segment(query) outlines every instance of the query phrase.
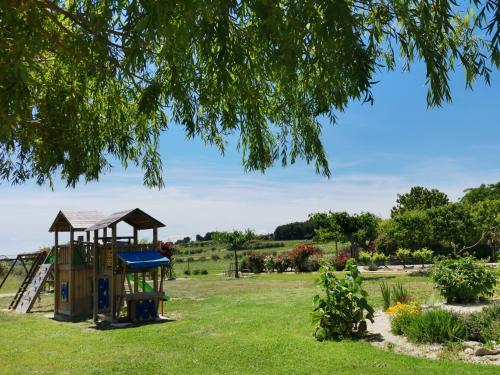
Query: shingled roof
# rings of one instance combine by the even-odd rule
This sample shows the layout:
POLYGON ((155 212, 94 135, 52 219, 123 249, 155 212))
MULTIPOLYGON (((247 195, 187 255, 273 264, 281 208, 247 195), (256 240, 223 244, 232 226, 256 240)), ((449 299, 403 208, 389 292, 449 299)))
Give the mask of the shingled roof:
POLYGON ((105 216, 104 214, 98 211, 94 210, 81 210, 77 211, 67 210, 61 210, 57 215, 48 232, 53 232, 57 231, 62 232, 68 232, 72 229, 75 231, 83 231, 90 226, 103 219, 105 216))
POLYGON ((138 208, 117 212, 100 220, 87 228, 86 227, 86 231, 91 231, 111 227, 112 225, 122 221, 126 223, 139 230, 148 229, 163 227, 165 226, 164 224, 138 208))

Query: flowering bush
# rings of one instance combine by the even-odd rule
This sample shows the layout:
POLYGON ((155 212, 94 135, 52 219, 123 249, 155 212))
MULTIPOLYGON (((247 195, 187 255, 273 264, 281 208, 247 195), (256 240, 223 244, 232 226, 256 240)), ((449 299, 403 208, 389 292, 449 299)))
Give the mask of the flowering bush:
POLYGON ((306 270, 309 272, 315 272, 319 270, 321 265, 321 260, 323 259, 322 255, 312 255, 307 259, 306 266, 306 270))
POLYGON ((391 318, 391 328, 392 332, 399 335, 404 334, 405 328, 409 326, 414 317, 421 312, 420 306, 414 303, 409 304, 398 302, 393 306, 389 307, 386 312, 391 318))
POLYGON ((175 254, 176 250, 173 243, 171 242, 161 242, 160 245, 160 253, 166 257, 171 260, 173 259, 173 255, 175 254))
POLYGON ((275 259, 275 267, 278 273, 285 272, 291 265, 291 263, 287 253, 284 253, 280 255, 275 259))
POLYGON ((314 245, 308 244, 300 244, 290 251, 289 250, 288 256, 290 260, 291 264, 297 272, 301 272, 308 271, 308 258, 314 255, 317 256, 322 256, 322 251, 314 245))
POLYGON ((345 269, 346 263, 349 259, 348 253, 344 250, 345 251, 341 251, 336 255, 330 258, 330 263, 334 266, 337 271, 341 271, 345 269))
POLYGON ((271 255, 267 255, 264 259, 264 266, 267 272, 273 272, 275 267, 275 260, 273 256, 271 255))
POLYGON ((260 273, 264 271, 265 269, 264 258, 265 260, 264 255, 256 253, 257 252, 251 251, 247 253, 249 254, 248 255, 243 261, 242 268, 248 270, 253 273, 260 273))

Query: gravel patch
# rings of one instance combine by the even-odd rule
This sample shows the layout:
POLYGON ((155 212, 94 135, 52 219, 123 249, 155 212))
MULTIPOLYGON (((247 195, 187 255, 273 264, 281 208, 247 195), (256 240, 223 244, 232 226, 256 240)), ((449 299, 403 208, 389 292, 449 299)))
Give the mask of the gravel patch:
MULTIPOLYGON (((389 315, 379 310, 374 317, 374 323, 368 322, 368 340, 374 345, 381 348, 398 353, 435 360, 439 359, 456 360, 478 363, 500 365, 500 347, 499 345, 490 352, 483 350, 481 343, 475 342, 466 342, 462 343, 463 349, 456 352, 452 352, 443 345, 439 344, 416 344, 409 341, 403 336, 396 335, 391 332, 390 320, 389 315)), ((462 312, 467 312, 478 311, 476 306, 460 306, 462 312)), ((482 305, 479 309, 484 308, 482 305)))

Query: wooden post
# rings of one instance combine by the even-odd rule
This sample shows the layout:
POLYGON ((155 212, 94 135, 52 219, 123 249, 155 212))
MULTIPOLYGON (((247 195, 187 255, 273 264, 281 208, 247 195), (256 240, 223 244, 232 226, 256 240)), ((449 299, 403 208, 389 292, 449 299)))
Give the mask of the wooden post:
POLYGON ((74 266, 74 249, 75 251, 74 244, 74 231, 72 228, 70 231, 70 245, 69 256, 70 282, 69 289, 70 309, 69 307, 70 312, 70 316, 73 316, 75 303, 75 289, 76 291, 74 284, 75 277, 74 266))
MULTIPOLYGON (((112 224, 112 261, 111 278, 110 282, 111 286, 111 297, 111 313, 112 319, 114 322, 115 318, 116 309, 115 307, 116 303, 115 302, 116 295, 115 276, 115 268, 116 246, 116 224, 112 224)), ((106 229, 105 232, 106 234, 106 229)))
MULTIPOLYGON (((94 234, 93 255, 93 321, 97 324, 98 316, 98 298, 97 293, 98 273, 97 265, 98 261, 98 249, 97 251, 98 243, 98 230, 94 230, 94 234)), ((90 232, 87 232, 88 236, 90 236, 90 232)))
POLYGON ((58 263, 59 263, 58 235, 58 231, 56 230, 54 234, 54 245, 55 249, 54 258, 54 314, 58 314, 59 310, 59 303, 60 291, 58 263))
POLYGON ((134 241, 134 245, 138 245, 138 231, 135 227, 133 231, 134 241))
POLYGON ((138 287, 138 282, 139 278, 138 276, 138 272, 134 272, 134 293, 138 293, 139 292, 138 287))
POLYGON ((155 225, 153 228, 153 248, 159 248, 158 239, 158 229, 155 225))
POLYGON ((160 287, 158 300, 156 312, 157 312, 158 315, 158 306, 161 301, 161 312, 163 316, 163 295, 164 297, 163 288, 163 283, 165 274, 164 273, 165 268, 162 264, 160 274, 160 287))

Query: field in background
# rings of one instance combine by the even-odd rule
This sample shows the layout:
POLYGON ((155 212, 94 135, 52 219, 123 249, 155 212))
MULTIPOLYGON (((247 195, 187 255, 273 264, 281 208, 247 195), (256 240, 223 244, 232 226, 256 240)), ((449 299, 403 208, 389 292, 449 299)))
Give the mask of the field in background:
MULTIPOLYGON (((184 276, 184 271, 188 270, 206 269, 209 274, 220 274, 226 272, 233 261, 233 252, 226 250, 225 246, 211 241, 204 241, 202 242, 193 242, 187 245, 176 245, 176 249, 180 252, 175 255, 175 272, 178 277, 184 276)), ((277 255, 292 249, 297 245, 306 242, 301 240, 281 241, 275 241, 264 240, 254 242, 260 246, 264 246, 268 245, 269 247, 242 250, 238 252, 238 258, 242 259, 248 252, 253 251, 264 254, 270 254, 277 255), (275 244, 282 244, 285 246, 274 247, 275 244)), ((328 242, 328 243, 315 244, 322 249, 325 254, 333 254, 338 250, 346 248, 347 244, 328 242)))

